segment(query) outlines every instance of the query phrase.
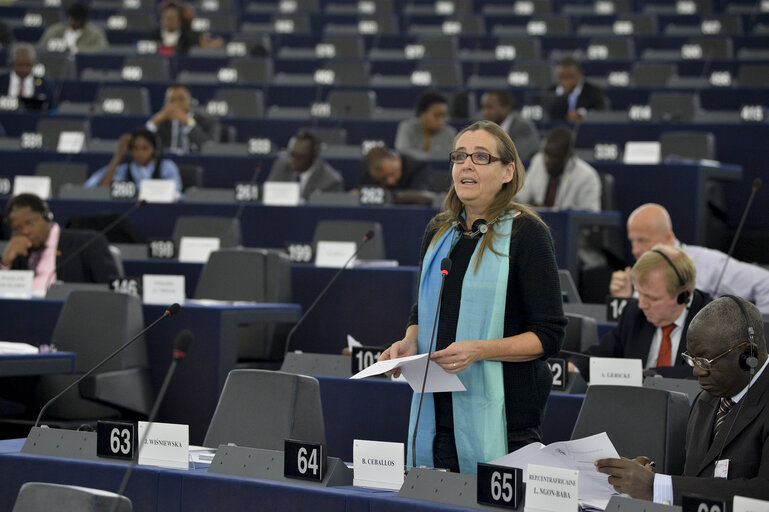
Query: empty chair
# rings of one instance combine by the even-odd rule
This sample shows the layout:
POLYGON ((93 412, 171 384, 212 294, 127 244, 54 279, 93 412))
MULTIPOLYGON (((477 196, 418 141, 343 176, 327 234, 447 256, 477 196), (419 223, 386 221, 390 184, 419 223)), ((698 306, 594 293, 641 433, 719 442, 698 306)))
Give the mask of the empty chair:
POLYGON ((637 62, 632 66, 631 77, 631 83, 636 87, 649 87, 647 88, 665 87, 670 79, 677 73, 675 64, 669 63, 653 63, 637 62))
POLYGON ((690 159, 716 159, 716 146, 715 135, 710 132, 675 131, 662 133, 660 138, 661 148, 661 156, 663 160, 671 156, 680 157, 690 159))
MULTIPOLYGON (((280 33, 307 34, 311 32, 311 25, 309 15, 305 13, 292 14, 288 13, 279 13, 274 16, 272 20, 272 26, 274 31, 280 33)), ((240 29, 246 31, 244 27, 248 25, 245 22, 240 29)))
POLYGON ((196 31, 203 32, 228 33, 235 31, 236 27, 235 22, 231 14, 227 13, 223 13, 205 12, 207 13, 195 17, 192 22, 192 29, 196 31))
POLYGON ((699 45, 702 49, 702 58, 705 60, 728 60, 733 59, 734 55, 733 43, 731 37, 723 37, 703 36, 701 37, 693 37, 689 39, 687 44, 692 44, 699 45))
MULTIPOLYGON (((99 362, 110 353, 145 327, 141 301, 138 297, 106 291, 72 291, 63 306, 50 342, 62 351, 76 352, 76 375, 53 375, 41 376, 36 392, 36 400, 41 405, 99 362)), ((66 419, 93 419, 117 416, 121 411, 148 415, 153 399, 152 385, 147 360, 147 350, 144 338, 140 338, 90 377, 58 399, 46 412, 48 417, 66 419)))
POLYGON ((564 302, 575 303, 581 303, 582 301, 580 297, 576 286, 569 270, 563 269, 558 269, 559 276, 563 299, 564 297, 564 302))
POLYGON ((657 18, 652 16, 642 15, 625 15, 617 18, 617 22, 621 23, 629 23, 632 34, 643 36, 652 36, 657 35, 659 31, 657 18))
MULTIPOLYGON (((321 143, 329 145, 343 145, 347 144, 347 130, 343 128, 327 127, 302 127, 299 131, 309 132, 318 139, 321 143)), ((338 93, 342 91, 334 91, 338 93)), ((333 105, 332 110, 335 108, 333 105)))
POLYGON ((121 86, 105 86, 100 88, 97 99, 97 103, 100 113, 122 115, 147 116, 152 113, 150 103, 149 94, 147 88, 143 87, 121 86))
POLYGON ((334 84, 345 86, 361 87, 369 85, 370 66, 368 62, 364 61, 345 61, 333 60, 324 63, 319 69, 334 71, 334 84))
POLYGON ((328 94, 328 99, 331 109, 332 116, 341 119, 370 119, 375 111, 376 105, 376 96, 375 92, 367 90, 355 91, 333 90, 328 94))
POLYGON ((456 59, 458 51, 458 43, 456 37, 431 37, 419 39, 418 43, 424 46, 425 50, 424 58, 435 59, 456 59))
POLYGON ((207 108, 209 114, 225 117, 259 118, 264 117, 264 96, 261 90, 225 88, 223 89, 218 89, 214 97, 214 101, 219 102, 224 102, 227 107, 225 112, 218 108, 207 108))
POLYGON ((700 109, 698 93, 654 92, 650 96, 650 104, 652 112, 652 117, 655 121, 674 122, 691 122, 700 109))
POLYGON ((318 382, 316 378, 275 371, 253 370, 234 370, 229 372, 202 446, 217 447, 222 444, 233 443, 240 446, 283 451, 285 438, 313 442, 325 442, 325 434, 318 382))
POLYGON ((632 458, 642 454, 657 462, 658 471, 665 474, 682 474, 685 456, 684 450, 687 420, 690 408, 688 398, 682 393, 639 387, 602 385, 589 387, 573 431, 571 438, 578 439, 605 432, 621 457, 632 458))
POLYGON ((588 49, 588 58, 595 60, 603 59, 606 60, 634 60, 636 56, 634 43, 632 38, 595 38, 590 41, 588 49), (591 47, 605 47, 607 52, 603 58, 603 52, 595 52, 592 56, 591 47), (596 55, 601 55, 597 59, 596 55))
POLYGON ((90 135, 90 125, 88 120, 70 119, 42 118, 37 122, 37 132, 41 134, 43 138, 43 148, 50 150, 56 150, 59 140, 61 132, 80 132, 84 134, 86 145, 90 135))
POLYGON ((608 173, 599 173, 599 177, 601 181, 601 211, 606 211, 617 210, 617 199, 616 194, 615 179, 613 175, 608 173))
POLYGON ((203 187, 203 176, 204 172, 202 166, 190 164, 178 164, 178 168, 182 183, 182 190, 184 191, 191 187, 203 187))
POLYGON ((51 190, 53 195, 58 195, 61 186, 66 183, 78 185, 82 185, 85 181, 88 175, 88 164, 84 163, 70 162, 58 163, 60 162, 39 162, 36 166, 35 171, 35 175, 40 176, 47 176, 51 178, 51 190))
POLYGON ((512 71, 526 74, 526 86, 541 89, 548 87, 552 82, 552 68, 545 62, 528 62, 524 63, 518 63, 512 71))
POLYGON ((335 58, 350 59, 362 59, 365 55, 365 46, 361 37, 357 35, 343 36, 338 36, 328 35, 323 38, 322 43, 325 44, 333 45, 335 58))
POLYGON ((583 352, 599 341, 597 323, 595 319, 591 317, 574 313, 566 313, 565 315, 568 321, 566 329, 566 333, 562 349, 574 352, 583 352))
POLYGON ((230 64, 237 72, 238 77, 238 81, 245 84, 262 85, 269 83, 272 79, 273 75, 273 67, 271 59, 261 58, 251 58, 247 59, 233 59, 230 64))
POLYGON ((44 75, 49 78, 58 81, 63 80, 67 80, 76 78, 76 67, 73 57, 68 55, 56 54, 40 54, 37 61, 44 66, 44 75))
POLYGON ((93 489, 77 486, 38 482, 27 482, 22 485, 13 508, 12 512, 38 512, 44 510, 56 510, 62 512, 129 512, 133 511, 131 502, 127 497, 99 489, 93 489))
POLYGON ((483 3, 482 12, 486 17, 495 16, 526 15, 545 15, 553 13, 552 0, 539 0, 527 1, 507 3, 483 3))
POLYGON ((422 62, 417 69, 421 71, 428 71, 431 76, 431 82, 433 86, 442 87, 452 87, 454 88, 463 87, 464 82, 461 65, 456 62, 447 63, 445 62, 422 62))
POLYGON ((182 237, 208 237, 220 239, 220 248, 240 246, 242 242, 242 233, 239 219, 230 217, 194 216, 179 216, 176 221, 172 236, 174 243, 178 247, 182 237))
POLYGON ((515 55, 514 59, 519 61, 526 60, 538 61, 542 59, 541 42, 538 38, 520 37, 504 37, 499 39, 498 46, 512 46, 514 49, 515 55))
POLYGON ((350 241, 359 244, 369 230, 374 232, 374 237, 366 245, 362 247, 357 257, 359 259, 385 259, 385 249, 382 225, 377 222, 344 220, 340 221, 332 220, 323 220, 318 222, 313 237, 313 245, 316 246, 319 241, 350 241))
POLYGON ((126 22, 125 29, 136 31, 148 32, 154 28, 156 23, 152 16, 148 16, 146 12, 121 10, 120 15, 124 17, 126 22))
POLYGON ((740 67, 737 78, 737 83, 739 87, 752 88, 769 88, 769 65, 763 64, 743 64, 740 67))
POLYGON ((140 81, 151 82, 167 82, 171 80, 171 76, 168 59, 155 56, 147 57, 127 57, 124 62, 123 69, 130 68, 138 68, 141 70, 140 81))
POLYGON ((686 379, 663 377, 657 375, 644 378, 643 386, 648 388, 659 389, 678 392, 687 395, 690 405, 694 403, 694 401, 702 389, 696 379, 686 379))

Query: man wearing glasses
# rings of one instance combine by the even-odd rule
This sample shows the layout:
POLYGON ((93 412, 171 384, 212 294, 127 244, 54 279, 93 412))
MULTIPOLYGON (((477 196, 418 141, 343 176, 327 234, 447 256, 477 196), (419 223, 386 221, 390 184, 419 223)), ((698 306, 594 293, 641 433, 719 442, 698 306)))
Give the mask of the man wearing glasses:
POLYGON ((687 428, 686 458, 683 476, 655 475, 648 458, 599 460, 595 463, 598 470, 609 475, 609 481, 617 491, 637 498, 680 505, 683 494, 698 494, 714 499, 731 502, 734 495, 769 500, 769 373, 767 369, 767 352, 762 319, 759 309, 743 299, 722 297, 703 308, 692 321, 687 336, 687 351, 683 354, 703 390, 693 404, 687 428), (744 315, 736 301, 744 306, 744 315))
MULTIPOLYGON (((586 351, 590 356, 641 359, 645 368, 678 367, 664 372, 671 376, 680 370, 681 376, 689 375, 682 354, 684 350, 687 331, 689 324, 696 314, 710 301, 710 297, 694 288, 696 280, 696 268, 690 257, 679 248, 657 244, 651 251, 642 255, 631 270, 631 275, 638 291, 638 301, 629 302, 620 317, 617 325, 596 344, 586 351)), ((589 381, 589 362, 587 358, 574 358, 572 362, 589 381)))

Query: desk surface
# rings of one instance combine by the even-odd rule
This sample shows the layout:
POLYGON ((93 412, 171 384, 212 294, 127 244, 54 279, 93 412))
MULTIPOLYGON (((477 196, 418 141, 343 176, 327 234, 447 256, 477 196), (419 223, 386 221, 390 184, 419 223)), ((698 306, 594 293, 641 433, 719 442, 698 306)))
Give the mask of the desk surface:
POLYGON ((39 375, 50 374, 73 373, 75 368, 76 354, 72 352, 55 352, 57 353, 34 354, 8 354, 0 355, 0 377, 30 376, 39 375))

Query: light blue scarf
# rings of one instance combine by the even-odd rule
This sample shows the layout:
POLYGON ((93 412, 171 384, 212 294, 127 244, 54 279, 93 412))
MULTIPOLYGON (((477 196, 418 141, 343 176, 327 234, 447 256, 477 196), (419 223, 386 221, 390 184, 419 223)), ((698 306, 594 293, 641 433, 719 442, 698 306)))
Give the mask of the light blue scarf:
MULTIPOLYGON (((507 435, 502 362, 478 360, 457 375, 468 391, 452 393, 455 440, 461 474, 477 474, 477 462, 486 462, 507 454, 507 435)), ((456 341, 498 339, 504 337, 504 318, 508 284, 510 236, 515 212, 511 211, 498 218, 494 226, 496 234, 492 245, 501 256, 489 250, 485 252, 476 273, 475 266, 481 242, 477 244, 463 281, 456 335, 456 341)), ((450 228, 427 251, 423 261, 418 300, 418 341, 419 353, 426 353, 429 348, 433 321, 438 302, 441 282, 440 261, 448 256, 454 244, 456 231, 450 228)), ((433 395, 429 393, 424 397, 416 442, 417 466, 433 466, 433 442, 436 428, 433 395)), ((408 440, 412 439, 420 393, 415 393, 412 399, 408 440)), ((409 441, 407 461, 412 461, 411 445, 409 441)))

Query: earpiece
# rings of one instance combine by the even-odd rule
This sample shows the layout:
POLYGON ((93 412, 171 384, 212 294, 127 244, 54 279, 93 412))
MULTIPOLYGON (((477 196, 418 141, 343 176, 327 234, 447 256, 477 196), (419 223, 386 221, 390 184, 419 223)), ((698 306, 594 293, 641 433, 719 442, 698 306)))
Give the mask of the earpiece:
POLYGON ((744 370, 749 371, 753 374, 758 365, 758 359, 755 354, 755 348, 754 340, 755 332, 745 307, 741 300, 732 295, 723 295, 723 297, 728 297, 736 303, 740 309, 745 319, 748 337, 749 348, 742 353, 739 358, 739 366, 744 370))
POLYGON ((51 222, 54 220, 54 216, 47 201, 43 200, 42 202, 43 208, 43 212, 42 210, 41 214, 46 221, 51 222))
MULTIPOLYGON (((478 235, 482 235, 488 232, 489 226, 494 222, 488 223, 483 219, 479 219, 474 222, 472 226, 472 231, 466 234, 468 237, 473 238, 477 237, 478 235)), ((469 231, 465 227, 463 220, 457 220, 452 223, 453 227, 460 232, 465 233, 463 232, 469 231)))
MULTIPOLYGON (((681 287, 685 287, 686 283, 677 268, 673 263, 671 259, 663 252, 657 249, 652 249, 651 251, 661 255, 664 259, 671 267, 673 269, 681 287)), ((677 297, 677 304, 683 304, 687 303, 690 297, 691 293, 688 289, 683 289, 677 297)))

